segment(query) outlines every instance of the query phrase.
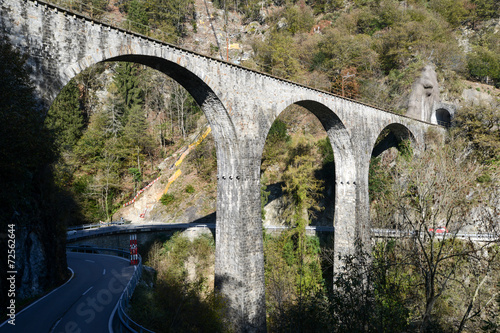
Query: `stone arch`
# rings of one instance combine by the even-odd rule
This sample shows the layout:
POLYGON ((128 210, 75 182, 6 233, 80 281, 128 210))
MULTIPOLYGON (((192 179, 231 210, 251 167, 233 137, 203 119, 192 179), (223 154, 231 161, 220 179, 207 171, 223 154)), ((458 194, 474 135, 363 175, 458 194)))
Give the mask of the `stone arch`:
POLYGON ((318 102, 310 100, 306 100, 293 103, 305 108, 316 116, 319 120, 327 133, 331 143, 335 158, 336 179, 341 182, 350 180, 354 182, 355 176, 355 170, 350 170, 342 170, 344 166, 351 166, 354 168, 354 154, 349 133, 341 120, 331 109, 318 102), (353 171, 352 174, 348 171, 353 171))
MULTIPOLYGON (((66 68, 61 82, 64 86, 71 79, 83 70, 100 62, 109 62, 116 61, 131 62, 144 65, 157 70, 165 74, 174 80, 186 89, 193 97, 200 106, 202 110, 205 114, 210 125, 217 145, 223 139, 232 139, 236 138, 236 131, 230 116, 220 96, 224 95, 213 87, 209 86, 207 76, 202 71, 190 68, 189 64, 183 66, 175 61, 156 55, 157 50, 143 50, 141 47, 132 47, 104 50, 97 52, 80 59, 66 68), (120 52, 123 48, 124 52, 120 52), (150 53, 154 55, 147 55, 150 53)), ((174 58, 173 51, 169 58, 174 58)), ((216 153, 219 154, 219 148, 216 153)), ((165 56, 164 52, 160 52, 165 56)))
POLYGON ((382 129, 372 145, 373 149, 372 150, 371 157, 376 157, 386 150, 393 147, 397 148, 400 142, 405 140, 409 140, 412 148, 417 147, 417 141, 415 136, 409 128, 402 124, 396 123, 391 123, 382 129))
POLYGON ((431 117, 431 122, 432 124, 436 124, 445 127, 449 127, 451 126, 451 122, 455 114, 456 108, 454 105, 445 103, 435 103, 431 117))
POLYGON ((451 115, 449 111, 443 108, 439 108, 441 109, 437 109, 435 113, 436 121, 437 124, 445 127, 449 127, 451 123, 451 115))
MULTIPOLYGON (((329 138, 332 146, 334 156, 335 176, 335 203, 333 224, 335 229, 334 234, 334 243, 335 253, 341 255, 352 254, 354 251, 354 242, 358 232, 356 222, 356 189, 357 171, 353 147, 352 148, 351 136, 343 122, 335 112, 320 102, 312 100, 300 100, 292 103, 303 107, 316 116, 321 123, 329 138)), ((283 107, 273 120, 275 120, 284 109, 283 107)), ((340 262, 336 262, 335 265, 340 267, 340 262)), ((266 132, 267 134, 271 125, 269 125, 266 132)))

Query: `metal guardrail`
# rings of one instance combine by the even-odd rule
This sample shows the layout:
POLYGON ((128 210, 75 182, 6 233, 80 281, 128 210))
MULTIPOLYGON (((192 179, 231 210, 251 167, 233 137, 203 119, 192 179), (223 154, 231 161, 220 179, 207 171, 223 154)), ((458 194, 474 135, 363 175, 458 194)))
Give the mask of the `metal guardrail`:
MULTIPOLYGON (((435 237, 442 238, 446 236, 451 237, 462 239, 468 239, 476 241, 492 241, 499 240, 499 235, 492 233, 459 233, 448 232, 444 233, 434 233, 435 237)), ((387 238, 395 238, 410 237, 415 235, 418 231, 410 230, 382 229, 372 228, 371 232, 374 237, 387 238)))
POLYGON ((180 223, 166 224, 129 224, 117 225, 113 224, 101 225, 87 225, 74 227, 67 232, 67 241, 71 242, 81 239, 113 234, 128 233, 141 232, 164 231, 179 229, 196 228, 202 228, 215 229, 215 224, 191 223, 180 223))
MULTIPOLYGON (((116 225, 112 224, 100 225, 85 225, 71 228, 74 233, 68 235, 68 240, 73 241, 82 238, 107 234, 156 231, 193 228, 204 228, 215 229, 216 225, 212 223, 205 224, 201 223, 176 223, 174 224, 136 224, 116 225)), ((386 238, 396 238, 409 237, 415 234, 415 231, 411 230, 384 229, 372 228, 371 233, 373 237, 386 238)), ((456 233, 448 232, 446 235, 462 239, 469 239, 477 241, 493 241, 498 239, 500 236, 493 233, 456 233)), ((332 226, 306 226, 306 232, 334 232, 335 228, 332 226)), ((291 228, 283 225, 281 226, 264 226, 267 231, 279 231, 291 228)), ((438 237, 443 237, 444 233, 434 233, 438 237)))
POLYGON ((127 332, 133 333, 142 332, 154 333, 154 332, 145 328, 131 319, 127 314, 126 311, 134 291, 141 277, 142 273, 142 258, 143 257, 139 256, 139 262, 134 272, 133 276, 125 288, 119 300, 119 304, 117 310, 119 322, 118 332, 122 333, 127 332))
MULTIPOLYGON (((114 316, 118 315, 118 332, 123 333, 123 332, 134 333, 144 332, 153 333, 154 332, 145 328, 131 319, 127 314, 126 311, 134 291, 142 275, 142 258, 139 254, 139 261, 135 268, 133 275, 119 298, 117 310, 114 316)), ((125 258, 126 257, 130 257, 130 251, 126 249, 120 249, 86 246, 73 246, 69 245, 65 248, 74 252, 89 252, 102 254, 105 253, 113 253, 118 256, 125 258)))

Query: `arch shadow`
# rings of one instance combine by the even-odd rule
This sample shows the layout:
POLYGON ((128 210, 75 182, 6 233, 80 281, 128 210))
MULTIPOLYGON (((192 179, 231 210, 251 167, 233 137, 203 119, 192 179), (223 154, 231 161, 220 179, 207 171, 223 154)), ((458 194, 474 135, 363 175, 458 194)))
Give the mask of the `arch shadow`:
POLYGON ((63 86, 67 84, 71 79, 85 69, 101 62, 113 62, 115 61, 130 62, 144 65, 161 72, 173 79, 187 90, 195 100, 205 114, 208 122, 212 128, 212 133, 216 142, 216 147, 223 138, 228 139, 234 139, 238 136, 230 116, 220 97, 221 93, 212 88, 201 78, 206 76, 193 71, 170 60, 161 57, 141 54, 126 53, 120 54, 115 50, 107 50, 91 57, 93 61, 89 62, 89 57, 82 58, 73 64, 69 66, 64 79, 63 86), (105 54, 112 55, 106 58, 105 54), (73 73, 69 76, 67 73, 73 73))
POLYGON ((409 128, 401 124, 396 123, 392 123, 384 128, 379 134, 375 143, 373 146, 371 157, 377 157, 381 154, 388 149, 393 148, 397 148, 402 141, 409 140, 412 147, 416 147, 416 140, 414 135, 409 128))
MULTIPOLYGON (((344 184, 344 179, 348 179, 352 181, 356 180, 356 172, 354 154, 349 133, 340 118, 330 108, 319 102, 311 100, 304 100, 291 103, 304 108, 313 114, 319 120, 327 134, 332 147, 334 158, 334 166, 333 164, 335 182, 332 184, 334 188, 334 194, 335 206, 333 210, 333 225, 338 218, 339 213, 347 208, 343 197, 340 197, 346 193, 341 192, 336 184, 344 184)), ((283 108, 273 120, 274 122, 286 108, 283 108)), ((263 145, 261 151, 261 157, 263 150, 263 145)), ((267 133, 269 134, 270 124, 267 133)))
POLYGON ((436 110, 436 114, 435 115, 437 124, 446 127, 450 127, 451 125, 451 115, 449 111, 443 108, 441 108, 436 110))

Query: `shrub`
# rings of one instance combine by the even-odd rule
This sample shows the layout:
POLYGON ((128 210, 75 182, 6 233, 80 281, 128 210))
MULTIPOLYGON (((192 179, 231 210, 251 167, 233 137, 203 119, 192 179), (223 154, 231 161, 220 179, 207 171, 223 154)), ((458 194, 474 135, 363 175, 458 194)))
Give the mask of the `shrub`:
POLYGON ((186 186, 185 191, 187 193, 194 193, 195 191, 194 187, 190 184, 186 186))
POLYGON ((164 193, 160 199, 160 202, 164 205, 166 206, 172 203, 175 199, 174 195, 172 194, 164 193))

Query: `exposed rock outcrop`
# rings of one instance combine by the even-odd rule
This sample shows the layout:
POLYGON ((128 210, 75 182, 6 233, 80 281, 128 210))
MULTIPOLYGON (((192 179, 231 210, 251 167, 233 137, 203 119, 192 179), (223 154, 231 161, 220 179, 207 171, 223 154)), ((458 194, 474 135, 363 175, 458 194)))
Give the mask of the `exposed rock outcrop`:
POLYGON ((412 91, 409 98, 408 105, 408 109, 406 115, 410 117, 430 122, 434 104, 440 102, 439 90, 437 76, 435 69, 433 65, 426 65, 423 70, 420 77, 416 80, 412 87, 412 91))

